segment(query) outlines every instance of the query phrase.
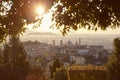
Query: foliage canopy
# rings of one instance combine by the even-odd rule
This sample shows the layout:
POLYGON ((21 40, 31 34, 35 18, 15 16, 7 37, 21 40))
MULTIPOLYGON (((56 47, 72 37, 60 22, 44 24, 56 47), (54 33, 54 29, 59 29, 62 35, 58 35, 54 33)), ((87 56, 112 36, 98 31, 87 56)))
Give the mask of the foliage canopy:
POLYGON ((108 61, 107 66, 109 76, 109 80, 119 80, 120 76, 120 38, 116 38, 115 40, 114 38, 114 51, 112 55, 110 56, 110 60, 108 61))
POLYGON ((54 63, 50 66, 49 67, 51 76, 49 77, 53 78, 55 73, 57 70, 58 69, 60 69, 63 65, 59 60, 57 57, 53 62, 54 63))
MULTIPOLYGON (((4 0, 0 1, 0 41, 2 41, 8 34, 12 35, 20 32, 23 31, 23 26, 26 24, 33 23, 37 21, 35 18, 37 14, 36 15, 34 11, 36 5, 45 5, 46 7, 46 13, 54 4, 55 10, 53 10, 52 20, 56 23, 53 24, 54 27, 58 29, 64 34, 65 34, 71 30, 71 29, 76 30, 80 28, 86 28, 90 30, 96 30, 99 28, 103 30, 104 30, 109 27, 112 28, 114 28, 119 27, 120 23, 120 4, 119 6, 120 1, 118 0, 4 0)), ((39 21, 40 23, 40 20, 39 21)))
POLYGON ((30 68, 29 61, 28 63, 26 56, 27 58, 27 54, 21 42, 20 41, 18 36, 11 36, 9 42, 4 45, 4 50, 2 52, 2 63, 0 63, 0 65, 2 65, 0 69, 1 69, 0 76, 0 80, 8 80, 6 79, 13 80, 25 80, 25 78, 28 74, 30 68))
POLYGON ((56 71, 54 75, 54 80, 68 80, 68 76, 69 78, 68 73, 67 69, 64 68, 66 67, 62 67, 56 71))
POLYGON ((103 30, 104 30, 109 27, 112 28, 118 27, 120 24, 120 4, 119 6, 120 1, 118 0, 60 0, 60 3, 62 4, 59 4, 55 7, 57 8, 53 15, 53 21, 54 19, 56 23, 54 24, 59 28, 61 28, 62 25, 62 32, 65 33, 69 31, 70 29, 77 30, 78 28, 82 28, 83 27, 88 29, 89 30, 97 30, 99 28, 103 30))
MULTIPOLYGON (((37 19, 35 19, 37 15, 37 13, 35 11, 36 5, 44 4, 45 5, 49 4, 51 2, 47 2, 47 0, 3 0, 1 1, 0 2, 0 41, 1 41, 8 35, 14 35, 20 33, 21 31, 25 31, 24 30, 23 26, 26 24, 28 24, 33 23, 37 21, 37 19)), ((48 7, 51 5, 47 6, 48 7)), ((46 9, 47 11, 47 8, 46 9)))

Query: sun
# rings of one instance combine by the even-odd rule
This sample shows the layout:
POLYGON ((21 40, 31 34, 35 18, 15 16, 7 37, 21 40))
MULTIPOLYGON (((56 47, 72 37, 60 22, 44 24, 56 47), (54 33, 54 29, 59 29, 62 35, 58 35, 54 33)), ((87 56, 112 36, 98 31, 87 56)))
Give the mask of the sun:
POLYGON ((43 8, 45 7, 39 6, 36 8, 36 12, 39 16, 44 14, 45 9, 43 8))
POLYGON ((33 28, 34 24, 34 23, 27 25, 25 25, 26 28, 31 31, 42 32, 53 32, 54 33, 58 31, 51 29, 53 28, 49 28, 53 25, 52 20, 52 11, 50 11, 46 13, 45 11, 45 7, 43 6, 35 6, 35 12, 37 13, 36 18, 37 19, 39 20, 40 18, 41 22, 41 23, 39 27, 35 28, 33 28))

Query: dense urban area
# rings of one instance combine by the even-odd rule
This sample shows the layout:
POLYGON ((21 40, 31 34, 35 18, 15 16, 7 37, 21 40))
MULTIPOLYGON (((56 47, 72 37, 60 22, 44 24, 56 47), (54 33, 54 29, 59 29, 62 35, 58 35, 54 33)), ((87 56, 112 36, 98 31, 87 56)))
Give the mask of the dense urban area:
POLYGON ((61 39, 59 45, 56 45, 55 39, 54 41, 53 39, 53 44, 48 44, 44 42, 33 41, 29 41, 23 42, 25 49, 26 50, 28 54, 27 57, 31 64, 34 65, 40 66, 43 67, 46 73, 46 76, 49 77, 50 75, 49 67, 53 64, 53 60, 56 58, 58 58, 62 63, 63 61, 63 65, 66 67, 74 65, 84 66, 89 65, 100 66, 104 65, 107 61, 110 54, 111 54, 111 50, 106 50, 103 46, 99 45, 93 45, 89 46, 85 45, 81 45, 81 39, 79 39, 79 41, 78 39, 74 45, 71 41, 65 42, 62 40, 61 39))

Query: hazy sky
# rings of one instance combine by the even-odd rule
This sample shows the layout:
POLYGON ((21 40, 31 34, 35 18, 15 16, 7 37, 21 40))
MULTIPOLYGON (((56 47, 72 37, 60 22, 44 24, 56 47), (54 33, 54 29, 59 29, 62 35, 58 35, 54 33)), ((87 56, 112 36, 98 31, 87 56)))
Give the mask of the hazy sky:
MULTIPOLYGON (((48 32, 50 33, 61 34, 59 30, 53 29, 50 28, 50 27, 52 24, 52 18, 51 20, 52 16, 52 12, 50 12, 48 13, 43 15, 43 18, 41 26, 35 29, 35 27, 33 30, 32 25, 32 24, 28 26, 26 26, 30 29, 26 31, 26 33, 31 31, 34 32, 39 32, 43 33, 48 32)), ((120 34, 120 28, 116 28, 118 29, 108 29, 104 31, 99 30, 97 31, 89 31, 84 29, 80 29, 76 31, 70 31, 69 34, 76 34, 80 33, 85 34, 120 34)))
MULTIPOLYGON (((100 30, 96 31, 92 30, 88 30, 81 28, 83 29, 79 29, 76 31, 72 30, 67 34, 120 34, 120 28, 112 29, 108 29, 104 31, 100 30)), ((49 28, 49 26, 43 27, 45 26, 40 26, 42 27, 32 29, 26 30, 26 34, 27 33, 33 32, 31 33, 35 32, 36 34, 37 32, 44 33, 49 33, 60 34, 62 33, 58 30, 49 28)))
POLYGON ((25 34, 24 32, 24 35, 21 36, 21 40, 23 41, 27 41, 29 40, 34 41, 38 40, 36 41, 44 42, 52 44, 53 40, 55 40, 56 44, 59 44, 61 39, 62 41, 63 39, 64 43, 70 40, 71 41, 74 43, 79 40, 80 37, 81 40, 83 45, 102 45, 106 47, 104 48, 108 48, 107 49, 112 47, 112 43, 115 38, 120 37, 119 33, 118 35, 119 31, 120 30, 109 30, 104 32, 98 31, 98 32, 83 30, 82 32, 76 31, 74 31, 67 34, 69 35, 64 36, 63 37, 61 33, 56 33, 52 32, 52 29, 51 32, 45 31, 47 32, 43 31, 45 32, 35 31, 33 31, 27 30, 25 34))

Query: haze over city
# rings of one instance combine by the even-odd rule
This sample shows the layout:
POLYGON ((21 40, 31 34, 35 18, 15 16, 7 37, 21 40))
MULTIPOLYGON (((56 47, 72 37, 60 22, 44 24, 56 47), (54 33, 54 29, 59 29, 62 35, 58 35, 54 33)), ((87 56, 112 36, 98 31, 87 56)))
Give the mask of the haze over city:
POLYGON ((25 32, 21 37, 21 40, 24 41, 30 41, 28 40, 34 41, 47 42, 48 44, 52 44, 52 41, 55 40, 57 45, 58 45, 60 40, 63 40, 65 42, 69 41, 69 40, 73 42, 74 44, 80 37, 82 41, 82 44, 90 45, 94 44, 92 45, 102 45, 107 49, 112 49, 113 45, 113 43, 112 43, 115 38, 120 37, 119 32, 120 34, 120 30, 119 28, 117 29, 111 30, 113 29, 109 29, 106 31, 102 31, 100 30, 96 31, 92 31, 84 29, 81 29, 76 31, 72 31, 68 32, 68 34, 64 36, 62 34, 59 30, 49 28, 51 27, 49 26, 40 26, 38 30, 38 28, 30 28, 26 30, 26 34, 25 32))
POLYGON ((120 0, 0 0, 0 80, 120 80, 120 0))
MULTIPOLYGON (((82 41, 82 44, 91 45, 91 44, 98 45, 103 45, 105 48, 110 49, 112 48, 113 44, 112 42, 114 38, 119 37, 120 35, 119 36, 120 32, 120 28, 113 29, 109 28, 106 29, 108 30, 103 30, 105 31, 98 29, 97 31, 84 29, 84 28, 79 29, 75 31, 73 30, 69 30, 71 31, 66 34, 68 35, 63 36, 61 31, 55 28, 51 28, 52 22, 52 14, 51 12, 43 15, 43 20, 41 21, 41 25, 39 27, 35 28, 32 26, 35 24, 32 24, 25 26, 27 29, 25 33, 21 36, 21 40, 24 41, 30 40, 33 41, 47 42, 48 44, 52 44, 52 41, 55 40, 57 45, 58 43, 59 45, 59 40, 63 40, 65 42, 69 41, 69 40, 73 42, 74 44, 80 37, 82 41)), ((40 10, 41 11, 43 12, 44 9, 41 8, 38 12, 40 12, 40 16, 41 14, 40 10)))

